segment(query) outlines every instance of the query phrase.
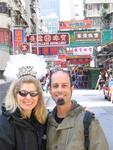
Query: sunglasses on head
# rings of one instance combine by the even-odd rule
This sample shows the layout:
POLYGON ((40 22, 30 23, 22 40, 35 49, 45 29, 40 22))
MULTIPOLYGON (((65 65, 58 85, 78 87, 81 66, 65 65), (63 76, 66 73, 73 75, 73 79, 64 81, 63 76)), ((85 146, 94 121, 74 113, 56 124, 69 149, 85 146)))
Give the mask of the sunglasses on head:
POLYGON ((36 91, 30 91, 30 92, 23 90, 19 91, 18 90, 18 94, 23 97, 26 97, 28 94, 32 97, 34 97, 38 95, 39 93, 36 91))

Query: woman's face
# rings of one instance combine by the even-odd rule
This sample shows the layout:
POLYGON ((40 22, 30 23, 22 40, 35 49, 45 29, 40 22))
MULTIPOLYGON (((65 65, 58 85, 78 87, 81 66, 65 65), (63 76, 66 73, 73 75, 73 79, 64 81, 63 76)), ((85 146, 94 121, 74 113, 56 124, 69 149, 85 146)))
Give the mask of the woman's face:
POLYGON ((27 114, 30 115, 33 109, 34 109, 38 102, 38 92, 34 84, 32 83, 23 83, 20 89, 17 93, 17 102, 19 107, 23 110, 24 110, 24 111, 26 114, 27 116, 27 114))

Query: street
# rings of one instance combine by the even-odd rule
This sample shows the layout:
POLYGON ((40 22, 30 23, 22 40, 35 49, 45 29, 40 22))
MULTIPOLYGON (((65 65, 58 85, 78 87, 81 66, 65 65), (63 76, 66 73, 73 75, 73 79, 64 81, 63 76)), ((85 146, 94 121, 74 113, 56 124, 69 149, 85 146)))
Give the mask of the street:
MULTIPOLYGON (((94 112, 96 116, 99 120, 102 127, 105 133, 109 146, 109 150, 113 150, 113 135, 112 137, 113 133, 113 104, 110 102, 104 99, 103 91, 95 90, 74 90, 73 95, 74 96, 72 96, 74 100, 77 100, 77 102, 85 107, 89 110, 94 112)), ((47 107, 50 109, 52 109, 53 108, 55 104, 54 103, 51 99, 49 94, 47 93, 45 93, 47 107)))

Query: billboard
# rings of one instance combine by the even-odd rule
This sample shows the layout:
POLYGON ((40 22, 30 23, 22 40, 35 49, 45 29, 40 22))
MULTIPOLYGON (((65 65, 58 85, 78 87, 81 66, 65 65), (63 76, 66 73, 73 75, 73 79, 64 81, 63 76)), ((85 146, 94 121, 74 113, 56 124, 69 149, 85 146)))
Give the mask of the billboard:
POLYGON ((88 19, 84 20, 80 20, 70 21, 63 21, 59 22, 59 30, 67 30, 65 29, 72 30, 85 29, 87 29, 92 28, 93 22, 92 20, 88 19))

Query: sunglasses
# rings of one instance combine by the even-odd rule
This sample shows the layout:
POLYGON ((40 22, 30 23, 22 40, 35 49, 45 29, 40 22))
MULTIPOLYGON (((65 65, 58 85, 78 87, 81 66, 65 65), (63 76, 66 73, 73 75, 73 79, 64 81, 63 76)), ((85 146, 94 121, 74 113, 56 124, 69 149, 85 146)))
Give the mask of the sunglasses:
POLYGON ((34 97, 38 95, 39 93, 36 91, 32 91, 30 92, 23 90, 19 91, 18 90, 18 94, 23 97, 26 97, 28 94, 32 97, 34 97))

